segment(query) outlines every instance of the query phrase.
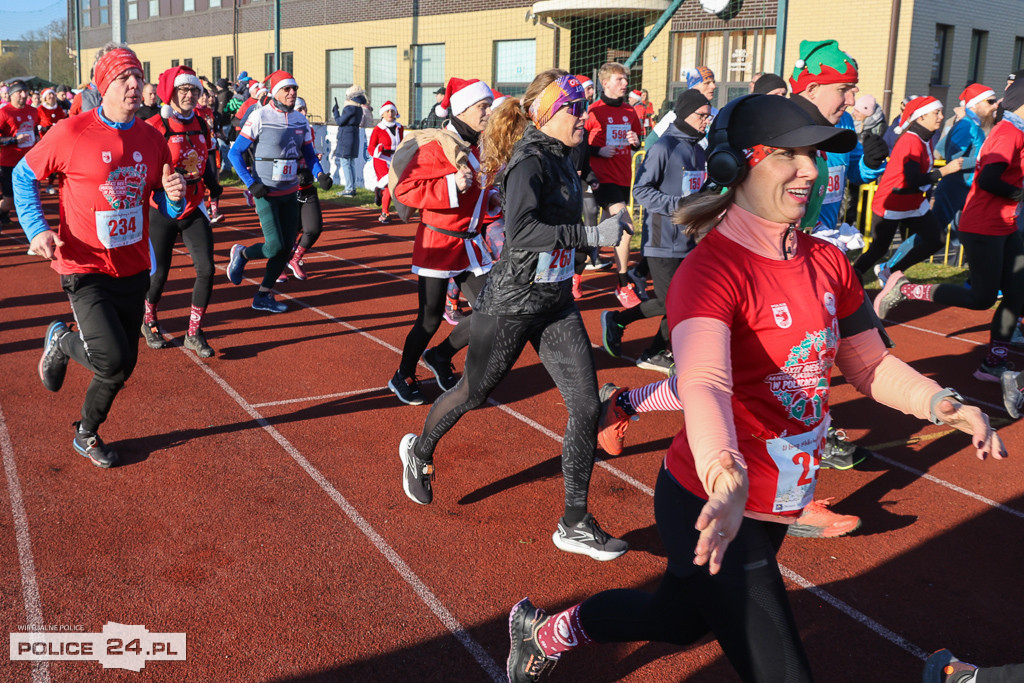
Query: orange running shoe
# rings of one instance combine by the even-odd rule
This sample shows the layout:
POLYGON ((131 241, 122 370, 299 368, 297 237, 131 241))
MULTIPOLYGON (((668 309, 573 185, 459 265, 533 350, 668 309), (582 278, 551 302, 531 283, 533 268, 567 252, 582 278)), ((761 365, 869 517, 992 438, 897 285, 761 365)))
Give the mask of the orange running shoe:
POLYGON ((830 538, 844 536, 858 529, 862 523, 860 517, 849 515, 842 515, 832 512, 829 508, 834 499, 830 497, 822 500, 814 500, 804 508, 797 522, 788 526, 787 535, 798 537, 815 538, 830 538))
POLYGON ((601 388, 601 396, 608 395, 603 401, 598 426, 598 444, 609 455, 620 455, 624 447, 624 437, 631 418, 617 404, 618 397, 627 389, 608 383, 601 388))

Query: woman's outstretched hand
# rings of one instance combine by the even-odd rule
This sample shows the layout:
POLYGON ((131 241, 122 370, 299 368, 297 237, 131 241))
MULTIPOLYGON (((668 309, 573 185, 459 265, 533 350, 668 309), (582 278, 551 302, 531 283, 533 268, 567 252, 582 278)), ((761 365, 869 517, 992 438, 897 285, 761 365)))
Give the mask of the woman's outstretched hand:
POLYGON ((715 574, 720 570, 727 547, 737 534, 742 522, 749 489, 746 469, 738 463, 734 454, 724 450, 719 456, 719 463, 723 470, 716 478, 707 503, 704 506, 694 528, 701 533, 695 551, 694 564, 700 566, 708 564, 710 573, 715 574))

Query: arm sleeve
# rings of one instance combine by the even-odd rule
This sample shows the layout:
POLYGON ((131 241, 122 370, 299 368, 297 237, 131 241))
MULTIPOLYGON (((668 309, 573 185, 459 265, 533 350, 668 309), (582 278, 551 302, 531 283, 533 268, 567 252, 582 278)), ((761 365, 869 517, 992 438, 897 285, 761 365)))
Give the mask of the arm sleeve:
POLYGON ((650 150, 641 163, 633 189, 633 194, 637 201, 648 211, 665 216, 672 216, 679 206, 682 195, 672 195, 662 192, 661 187, 666 175, 666 168, 673 152, 667 146, 656 143, 650 150))
POLYGON ((883 161, 878 168, 872 169, 865 164, 863 156, 864 152, 862 143, 858 141, 856 146, 850 154, 848 166, 847 165, 849 182, 855 185, 865 184, 873 181, 883 174, 888 162, 883 161))
POLYGON ((980 173, 978 173, 975 181, 979 188, 997 196, 1007 198, 1011 198, 1020 193, 1020 188, 1006 182, 1001 179, 1002 175, 1010 165, 1006 162, 990 162, 985 164, 980 173))
POLYGON ((925 172, 921 170, 919 162, 915 159, 911 157, 907 157, 903 163, 903 170, 904 182, 903 186, 894 188, 893 194, 916 194, 921 192, 920 186, 936 182, 941 175, 937 170, 925 172))
POLYGON ((229 159, 235 172, 246 186, 250 186, 256 182, 256 180, 246 167, 243 154, 252 144, 253 140, 244 135, 239 135, 235 140, 228 152, 229 159))
POLYGON ((30 242, 38 234, 51 228, 45 219, 39 192, 39 181, 23 157, 15 167, 13 171, 12 180, 15 207, 21 228, 30 242))
POLYGON ((547 190, 544 185, 545 174, 539 157, 531 156, 518 163, 506 172, 503 191, 505 197, 514 197, 515 201, 504 202, 505 218, 506 246, 527 251, 542 252, 558 248, 586 246, 586 228, 581 224, 569 224, 553 225, 544 221, 539 212, 539 199, 547 190))

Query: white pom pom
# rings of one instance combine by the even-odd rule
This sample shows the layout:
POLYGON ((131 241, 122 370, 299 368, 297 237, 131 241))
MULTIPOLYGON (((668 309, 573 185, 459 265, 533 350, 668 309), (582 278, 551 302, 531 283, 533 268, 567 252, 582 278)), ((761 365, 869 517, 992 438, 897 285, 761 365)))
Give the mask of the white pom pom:
POLYGON ((173 116, 173 110, 170 105, 165 103, 161 105, 160 113, 163 118, 168 119, 173 116))
POLYGON ((897 135, 901 134, 904 130, 901 126, 895 126, 894 131, 897 135))
POLYGON ((805 67, 806 66, 806 62, 802 59, 798 59, 795 63, 795 67, 799 69, 801 69, 805 67))
POLYGON ((446 118, 448 115, 448 109, 443 107, 439 103, 434 109, 436 115, 441 118, 446 118))

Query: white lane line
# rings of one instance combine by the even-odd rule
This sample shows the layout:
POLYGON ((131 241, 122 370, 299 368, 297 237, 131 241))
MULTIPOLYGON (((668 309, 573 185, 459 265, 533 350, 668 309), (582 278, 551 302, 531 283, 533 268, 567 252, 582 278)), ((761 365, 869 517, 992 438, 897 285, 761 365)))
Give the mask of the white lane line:
POLYGON ((409 566, 374 528, 331 483, 319 470, 315 467, 274 427, 225 380, 193 354, 181 347, 182 352, 202 370, 273 438, 288 454, 341 509, 345 514, 387 560, 426 605, 496 683, 507 681, 506 673, 446 608, 409 566))
MULTIPOLYGON (((23 597, 28 627, 43 627, 42 604, 37 582, 28 522, 14 456, 14 449, 2 410, 0 407, 0 444, 7 481, 21 574, 23 597)), ((49 683, 50 679, 48 661, 33 661, 32 670, 32 683, 49 683)))
POLYGON ((969 339, 954 335, 949 335, 945 333, 905 323, 896 323, 896 325, 940 337, 946 339, 955 340, 977 346, 986 344, 985 343, 969 339))
POLYGON ((329 400, 363 394, 372 394, 387 390, 389 387, 385 386, 366 389, 349 391, 317 396, 312 396, 250 404, 254 408, 258 408, 308 402, 329 400))

